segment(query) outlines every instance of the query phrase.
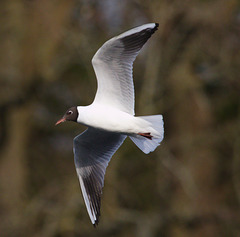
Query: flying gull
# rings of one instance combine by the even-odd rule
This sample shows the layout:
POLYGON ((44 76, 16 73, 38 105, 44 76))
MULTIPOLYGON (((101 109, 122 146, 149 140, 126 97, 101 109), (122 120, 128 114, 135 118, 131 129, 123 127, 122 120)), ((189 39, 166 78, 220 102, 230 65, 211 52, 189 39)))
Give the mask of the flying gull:
POLYGON ((75 106, 68 109, 64 115, 56 124, 56 125, 66 121, 73 121, 87 126, 88 128, 81 134, 75 137, 73 142, 74 158, 77 173, 79 180, 82 193, 91 222, 95 226, 99 223, 102 190, 104 185, 104 176, 109 162, 113 155, 123 143, 127 136, 146 154, 155 150, 162 140, 164 135, 163 120, 162 115, 142 116, 135 116, 134 107, 134 88, 132 72, 133 62, 143 46, 151 36, 158 29, 158 23, 149 23, 132 29, 113 38, 104 43, 102 47, 97 51, 92 60, 93 67, 96 75, 98 88, 93 103, 87 106, 75 106))

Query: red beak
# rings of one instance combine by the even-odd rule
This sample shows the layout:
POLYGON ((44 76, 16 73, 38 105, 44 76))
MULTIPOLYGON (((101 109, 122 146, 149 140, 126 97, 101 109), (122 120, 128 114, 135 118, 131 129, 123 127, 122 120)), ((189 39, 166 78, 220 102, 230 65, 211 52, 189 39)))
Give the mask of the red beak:
POLYGON ((55 126, 61 123, 66 121, 66 118, 62 117, 64 118, 62 118, 56 122, 55 126))

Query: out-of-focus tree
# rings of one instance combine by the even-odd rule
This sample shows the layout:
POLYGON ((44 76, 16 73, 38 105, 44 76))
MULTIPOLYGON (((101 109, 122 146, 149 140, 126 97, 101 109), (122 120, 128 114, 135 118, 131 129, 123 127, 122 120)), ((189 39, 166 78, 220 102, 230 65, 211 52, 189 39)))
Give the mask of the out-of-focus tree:
POLYGON ((42 1, 4 0, 0 2, 1 13, 0 18, 1 25, 0 32, 1 43, 0 56, 0 236, 116 236, 238 236, 240 231, 240 83, 239 77, 240 59, 240 6, 237 0, 175 1, 154 0, 150 2, 145 1, 81 0, 42 1), (136 60, 134 67, 136 95, 136 115, 159 113, 163 113, 165 124, 165 138, 161 146, 153 153, 147 156, 127 140, 114 156, 107 170, 102 205, 102 217, 98 229, 92 228, 81 195, 73 161, 72 146, 72 138, 85 128, 71 123, 56 128, 53 123, 71 105, 92 103, 96 89, 96 80, 90 61, 95 52, 107 39, 126 30, 148 22, 159 22, 159 29, 147 44, 136 60))

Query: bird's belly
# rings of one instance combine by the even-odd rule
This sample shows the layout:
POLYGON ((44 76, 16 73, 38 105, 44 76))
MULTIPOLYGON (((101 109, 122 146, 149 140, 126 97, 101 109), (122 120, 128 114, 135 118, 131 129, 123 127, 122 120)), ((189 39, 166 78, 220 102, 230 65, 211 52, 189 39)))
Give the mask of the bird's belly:
POLYGON ((134 117, 133 118, 129 117, 131 116, 127 117, 119 115, 117 116, 111 115, 107 115, 101 116, 102 115, 98 116, 98 122, 95 121, 88 125, 91 125, 97 128, 109 131, 121 133, 132 133, 134 132, 134 128, 133 121, 132 121, 134 117))
POLYGON ((91 110, 86 113, 85 112, 84 118, 80 122, 86 125, 87 126, 89 126, 108 131, 120 133, 129 134, 136 133, 138 130, 136 124, 136 117, 133 116, 127 113, 117 110, 109 108, 98 108, 93 110, 91 110))

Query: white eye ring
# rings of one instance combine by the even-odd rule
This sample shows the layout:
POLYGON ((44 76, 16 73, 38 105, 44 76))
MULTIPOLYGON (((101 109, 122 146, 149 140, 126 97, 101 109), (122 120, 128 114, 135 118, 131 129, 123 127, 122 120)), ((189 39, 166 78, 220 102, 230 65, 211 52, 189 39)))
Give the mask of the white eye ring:
POLYGON ((72 112, 71 110, 66 113, 69 115, 73 114, 73 110, 72 112))

